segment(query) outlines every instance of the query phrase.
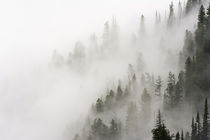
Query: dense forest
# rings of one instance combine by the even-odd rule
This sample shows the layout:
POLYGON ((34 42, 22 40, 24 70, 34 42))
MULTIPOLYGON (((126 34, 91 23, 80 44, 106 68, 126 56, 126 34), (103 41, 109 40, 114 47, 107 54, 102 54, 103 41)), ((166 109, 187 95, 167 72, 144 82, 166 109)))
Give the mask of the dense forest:
MULTIPOLYGON (((116 19, 114 16, 111 22, 107 21, 104 25, 104 30, 101 43, 95 34, 91 35, 89 49, 90 50, 86 51, 83 43, 79 41, 76 43, 73 52, 69 53, 68 58, 64 59, 56 50, 53 55, 52 66, 59 68, 67 66, 74 70, 83 73, 96 58, 100 62, 105 59, 113 60, 111 58, 120 59, 122 54, 124 58, 127 54, 132 56, 127 64, 127 69, 120 69, 122 72, 126 72, 124 78, 116 80, 110 81, 106 88, 102 92, 89 109, 87 116, 73 138, 73 140, 123 140, 121 139, 138 140, 148 139, 157 140, 208 140, 210 137, 210 127, 208 107, 208 102, 210 90, 210 5, 208 0, 187 0, 186 4, 179 1, 176 11, 173 2, 169 6, 169 11, 165 13, 165 17, 156 10, 153 36, 158 36, 159 42, 152 40, 157 44, 158 48, 143 48, 152 45, 147 42, 149 35, 146 26, 146 16, 140 15, 139 29, 136 33, 132 35, 128 44, 129 50, 124 50, 120 35, 120 29, 116 19), (157 69, 162 69, 167 66, 163 73, 158 73, 154 67, 148 65, 148 61, 144 53, 145 51, 150 54, 155 49, 160 49, 159 55, 164 54, 164 58, 158 61, 157 69), (178 43, 173 40, 173 34, 175 35, 178 28, 185 34, 181 36, 184 43, 178 43), (186 21, 190 19, 193 21, 191 28, 185 28, 186 21), (183 46, 177 50, 173 47, 178 44, 183 46)), ((109 72, 109 69, 118 69, 115 65, 105 69, 104 73, 109 72)))

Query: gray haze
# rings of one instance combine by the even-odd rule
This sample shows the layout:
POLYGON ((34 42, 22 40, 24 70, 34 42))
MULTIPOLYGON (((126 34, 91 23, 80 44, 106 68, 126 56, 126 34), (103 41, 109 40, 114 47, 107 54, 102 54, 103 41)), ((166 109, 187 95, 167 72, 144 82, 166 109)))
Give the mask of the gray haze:
MULTIPOLYGON (((38 0, 34 1, 30 0, 9 0, 0 2, 0 98, 0 139, 7 140, 54 140, 71 138, 81 127, 77 120, 84 120, 92 105, 98 97, 102 97, 107 88, 111 88, 117 85, 119 79, 126 79, 128 74, 128 64, 135 64, 138 52, 142 53, 144 61, 144 71, 167 77, 169 71, 173 71, 176 75, 180 69, 178 67, 178 55, 183 45, 184 34, 186 29, 194 30, 195 17, 197 13, 191 15, 180 23, 167 32, 164 22, 166 22, 165 15, 168 17, 168 11, 171 0, 109 0, 97 1, 99 0, 38 0), (94 54, 89 53, 84 61, 79 66, 76 64, 70 67, 66 65, 69 53, 74 50, 75 42, 81 40, 85 47, 87 53, 91 48, 88 46, 90 34, 95 33, 98 39, 98 44, 101 44, 104 24, 107 20, 112 21, 112 16, 116 17, 119 28, 120 35, 119 40, 119 49, 114 52, 101 57, 94 54), (145 15, 145 23, 146 37, 143 42, 138 43, 139 49, 133 48, 130 43, 132 34, 138 35, 141 14, 145 15), (156 9, 161 15, 163 24, 160 25, 159 30, 155 32, 155 15, 156 9), (54 66, 52 56, 55 49, 61 57, 61 66, 54 66), (168 35, 173 33, 173 38, 168 38, 168 35), (168 60, 168 56, 172 56, 172 60, 168 60)), ((178 0, 174 0, 176 14, 178 0)))

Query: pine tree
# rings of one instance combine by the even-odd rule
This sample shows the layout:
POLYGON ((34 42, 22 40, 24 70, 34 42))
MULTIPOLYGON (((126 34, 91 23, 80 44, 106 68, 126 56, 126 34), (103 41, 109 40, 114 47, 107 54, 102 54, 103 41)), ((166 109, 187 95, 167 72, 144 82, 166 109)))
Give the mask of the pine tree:
POLYGON ((141 96, 142 114, 144 118, 142 119, 149 119, 151 114, 151 97, 146 88, 145 87, 141 96))
POLYGON ((109 45, 110 41, 110 28, 109 23, 107 20, 104 25, 104 29, 103 38, 103 45, 104 47, 108 45, 109 45))
POLYGON ((175 78, 174 73, 173 75, 170 71, 169 73, 167 86, 164 96, 164 101, 165 109, 167 109, 171 107, 174 107, 174 99, 175 95, 174 97, 175 89, 175 78))
POLYGON ((208 102, 206 97, 205 102, 204 110, 203 119, 203 123, 202 136, 202 140, 208 140, 208 128, 209 130, 208 117, 209 113, 208 112, 208 102))
POLYGON ((170 133, 168 129, 166 129, 166 127, 162 120, 160 111, 159 109, 157 118, 156 123, 156 125, 154 129, 152 131, 152 136, 153 134, 152 139, 153 140, 171 140, 171 138, 170 133))
POLYGON ((123 92, 121 88, 121 85, 119 84, 117 89, 116 100, 119 101, 121 100, 123 96, 123 92))
POLYGON ((184 140, 184 134, 182 129, 181 134, 181 140, 184 140))
POLYGON ((140 26, 139 31, 139 35, 142 39, 143 36, 145 36, 145 19, 144 15, 141 15, 140 26))
POLYGON ((182 6, 180 1, 179 0, 178 7, 178 15, 179 21, 182 17, 182 6))
POLYGON ((182 70, 179 74, 178 79, 178 81, 175 86, 175 90, 174 103, 175 106, 180 105, 181 105, 182 102, 184 97, 184 73, 182 70))
POLYGON ((175 140, 180 140, 180 135, 178 131, 176 134, 175 140))
POLYGON ((196 135, 196 140, 200 140, 201 136, 201 128, 200 117, 199 112, 197 112, 196 121, 197 130, 196 135))
POLYGON ((195 35, 196 42, 198 47, 198 51, 200 51, 201 48, 199 47, 202 46, 204 42, 203 43, 204 39, 203 41, 204 37, 205 25, 205 19, 206 21, 205 16, 205 10, 203 5, 202 4, 199 11, 198 20, 197 29, 195 35))
POLYGON ((110 132, 109 131, 109 136, 111 140, 115 140, 119 139, 120 131, 120 127, 119 126, 113 118, 112 121, 111 121, 109 130, 110 132))
POLYGON ((155 84, 155 91, 157 96, 161 96, 161 90, 163 81, 162 80, 160 76, 158 76, 158 77, 155 84))
POLYGON ((114 91, 112 90, 110 90, 108 94, 107 94, 105 99, 104 104, 108 109, 111 109, 113 105, 114 101, 114 91))
POLYGON ((91 133, 89 137, 90 137, 89 139, 97 140, 100 139, 107 139, 109 136, 109 130, 108 126, 104 124, 102 120, 100 118, 96 118, 91 126, 91 133))
POLYGON ((195 128, 194 117, 192 118, 191 131, 191 140, 196 140, 196 132, 195 128))
POLYGON ((187 0, 187 2, 185 10, 185 14, 188 15, 190 12, 192 8, 192 0, 187 0))
POLYGON ((104 106, 102 99, 98 98, 96 104, 96 111, 99 113, 103 112, 104 106))
POLYGON ((137 124, 138 118, 138 112, 137 107, 135 103, 131 102, 128 107, 126 119, 126 129, 127 137, 128 135, 130 139, 137 139, 136 130, 138 130, 138 122, 137 124))
POLYGON ((192 57, 188 57, 185 63, 185 83, 184 88, 185 86, 185 92, 187 99, 192 99, 194 97, 193 94, 194 90, 193 92, 194 85, 192 76, 193 76, 194 71, 193 66, 193 62, 191 58, 192 57))
POLYGON ((189 132, 186 132, 184 140, 190 140, 190 136, 189 132))
POLYGON ((169 12, 168 25, 168 27, 171 27, 173 25, 175 18, 174 10, 173 1, 169 6, 169 10, 170 8, 169 12))

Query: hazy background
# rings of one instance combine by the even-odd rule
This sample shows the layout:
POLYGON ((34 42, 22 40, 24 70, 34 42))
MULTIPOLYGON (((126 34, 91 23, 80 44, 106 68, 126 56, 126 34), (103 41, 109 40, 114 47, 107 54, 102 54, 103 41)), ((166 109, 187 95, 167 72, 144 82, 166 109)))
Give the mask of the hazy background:
MULTIPOLYGON (((164 14, 166 8, 168 11, 170 0, 163 0, 159 1, 155 0, 38 0, 34 1, 30 0, 9 0, 5 1, 0 1, 0 139, 9 140, 29 140, 34 140, 41 139, 46 140, 61 139, 65 133, 67 125, 78 119, 78 116, 83 112, 87 112, 92 102, 98 95, 98 91, 105 89, 107 82, 107 77, 117 79, 123 75, 127 70, 121 70, 126 66, 119 64, 120 73, 115 72, 108 74, 104 74, 103 65, 99 65, 98 73, 93 75, 93 71, 88 75, 83 76, 70 72, 65 69, 54 72, 52 69, 48 69, 48 63, 50 62, 53 50, 56 49, 62 53, 65 57, 73 48, 76 40, 81 40, 86 42, 90 34, 95 32, 100 39, 105 21, 110 19, 115 16, 120 26, 120 30, 128 33, 137 32, 139 25, 140 15, 144 14, 149 27, 153 28, 153 23, 155 16, 155 11, 157 10, 164 14), (99 80, 102 82, 97 82, 99 80)), ((174 1, 176 10, 178 1, 174 1)))

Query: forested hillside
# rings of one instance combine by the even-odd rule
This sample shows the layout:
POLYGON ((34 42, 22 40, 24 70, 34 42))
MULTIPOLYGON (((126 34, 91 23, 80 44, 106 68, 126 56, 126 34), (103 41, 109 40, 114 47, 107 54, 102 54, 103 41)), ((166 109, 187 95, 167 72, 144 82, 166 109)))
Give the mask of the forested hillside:
POLYGON ((96 35, 91 35, 90 40, 90 46, 87 51, 81 42, 77 42, 73 51, 66 60, 55 51, 53 57, 52 66, 58 68, 65 67, 69 67, 74 70, 83 73, 90 68, 94 73, 93 63, 100 63, 105 75, 112 69, 116 69, 124 73, 117 79, 110 80, 104 89, 95 100, 87 114, 86 120, 82 121, 82 125, 75 134, 73 140, 119 140, 123 139, 128 140, 147 140, 151 139, 156 140, 208 140, 210 136, 210 129, 208 107, 208 101, 210 90, 210 6, 208 1, 196 0, 189 0, 185 3, 180 1, 176 7, 172 2, 169 6, 169 10, 162 16, 157 10, 154 14, 155 22, 153 28, 150 23, 147 27, 147 17, 140 15, 139 30, 130 37, 130 39, 122 37, 119 26, 114 16, 111 22, 107 21, 104 25, 104 32, 102 36, 102 41, 98 40, 96 35), (121 63, 123 60, 123 66, 120 70, 114 63, 121 63), (150 27, 153 32, 148 31, 150 27), (179 38, 183 41, 178 42, 179 38))

